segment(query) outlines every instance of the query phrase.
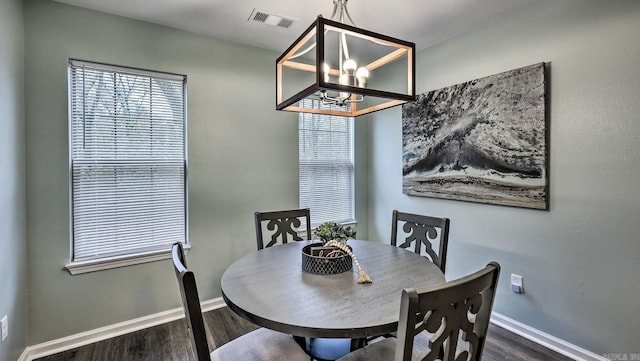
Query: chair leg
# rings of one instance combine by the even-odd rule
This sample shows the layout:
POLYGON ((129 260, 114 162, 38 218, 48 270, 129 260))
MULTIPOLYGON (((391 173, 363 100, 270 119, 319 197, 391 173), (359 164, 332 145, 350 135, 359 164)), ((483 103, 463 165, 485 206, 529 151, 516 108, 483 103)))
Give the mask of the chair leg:
POLYGON ((304 350, 306 350, 306 342, 304 337, 297 336, 293 336, 294 341, 304 350))
POLYGON ((351 343, 350 350, 352 352, 356 350, 364 347, 367 343, 367 339, 365 338, 361 338, 357 339, 351 339, 351 343))

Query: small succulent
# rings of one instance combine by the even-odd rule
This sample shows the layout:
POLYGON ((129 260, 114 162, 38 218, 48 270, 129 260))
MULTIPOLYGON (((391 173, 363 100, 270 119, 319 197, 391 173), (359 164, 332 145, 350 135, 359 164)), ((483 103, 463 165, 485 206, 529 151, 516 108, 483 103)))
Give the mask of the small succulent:
POLYGON ((338 241, 344 244, 350 238, 356 238, 356 230, 351 227, 342 225, 332 221, 329 221, 322 224, 316 228, 315 232, 315 236, 319 238, 322 242, 324 244, 332 240, 338 241))

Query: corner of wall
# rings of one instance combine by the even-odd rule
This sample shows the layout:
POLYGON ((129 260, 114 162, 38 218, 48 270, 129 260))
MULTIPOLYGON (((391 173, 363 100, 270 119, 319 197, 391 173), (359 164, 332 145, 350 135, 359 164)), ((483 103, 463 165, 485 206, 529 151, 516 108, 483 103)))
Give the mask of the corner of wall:
POLYGON ((24 94, 24 47, 23 4, 21 0, 0 1, 0 81, 3 85, 0 94, 0 167, 0 197, 3 201, 1 211, 3 215, 0 219, 0 249, 4 250, 0 255, 0 289, 2 293, 0 300, 0 317, 7 316, 9 324, 9 336, 0 346, 0 360, 16 360, 23 354, 27 344, 27 312, 25 299, 27 295, 27 253, 25 210, 26 202, 24 185, 25 181, 24 94))

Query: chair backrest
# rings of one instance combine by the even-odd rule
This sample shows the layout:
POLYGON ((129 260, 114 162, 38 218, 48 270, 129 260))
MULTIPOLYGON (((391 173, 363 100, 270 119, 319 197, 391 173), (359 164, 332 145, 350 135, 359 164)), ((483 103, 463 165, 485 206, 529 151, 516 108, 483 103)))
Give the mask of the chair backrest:
POLYGON ((466 360, 480 361, 483 350, 500 270, 499 263, 491 262, 484 269, 462 278, 437 287, 423 290, 405 289, 402 293, 400 317, 398 332, 398 340, 395 357, 396 361, 411 361, 414 338, 421 337, 430 337, 428 351, 419 356, 413 355, 413 360, 417 359, 422 361, 439 359, 443 361, 466 360), (425 330, 432 335, 418 334, 425 330), (468 354, 458 356, 458 352, 468 354), (458 339, 462 333, 462 340, 458 339), (459 351, 460 343, 463 347, 459 351))
POLYGON ((306 240, 311 240, 310 210, 309 207, 304 209, 300 209, 268 212, 255 212, 255 219, 257 246, 257 250, 270 247, 280 242, 285 245, 288 241, 290 236, 293 241, 299 241, 304 240, 298 234, 298 229, 301 225, 301 219, 305 219, 306 231, 306 240), (271 239, 265 246, 264 242, 263 227, 263 222, 267 222, 266 229, 273 232, 270 235, 271 239))
POLYGON ((178 242, 172 245, 172 258, 175 272, 180 289, 188 329, 190 336, 194 358, 198 361, 210 361, 210 355, 202 313, 195 278, 193 272, 187 269, 187 267, 182 243, 178 242))
POLYGON ((445 273, 449 228, 450 222, 448 218, 438 218, 427 216, 401 212, 394 210, 392 216, 392 221, 391 244, 402 248, 409 248, 413 243, 413 249, 415 253, 422 254, 422 247, 433 263, 437 265, 445 273), (401 244, 397 244, 399 222, 404 222, 402 229, 407 235, 401 244), (439 241, 439 250, 437 253, 433 248, 433 243, 437 238, 439 241))

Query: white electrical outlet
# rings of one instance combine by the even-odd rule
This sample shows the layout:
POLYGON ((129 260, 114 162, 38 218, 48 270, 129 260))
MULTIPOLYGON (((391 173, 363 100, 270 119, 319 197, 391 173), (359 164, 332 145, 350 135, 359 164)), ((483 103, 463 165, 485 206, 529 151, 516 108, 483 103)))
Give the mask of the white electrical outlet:
POLYGON ((4 342, 8 336, 8 319, 6 314, 0 321, 1 327, 1 341, 4 342))
POLYGON ((518 293, 524 293, 523 286, 523 280, 522 276, 514 274, 511 274, 511 288, 513 292, 518 293))

